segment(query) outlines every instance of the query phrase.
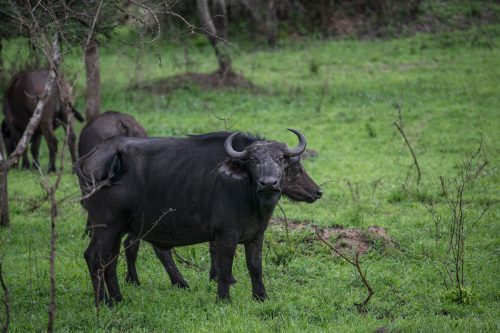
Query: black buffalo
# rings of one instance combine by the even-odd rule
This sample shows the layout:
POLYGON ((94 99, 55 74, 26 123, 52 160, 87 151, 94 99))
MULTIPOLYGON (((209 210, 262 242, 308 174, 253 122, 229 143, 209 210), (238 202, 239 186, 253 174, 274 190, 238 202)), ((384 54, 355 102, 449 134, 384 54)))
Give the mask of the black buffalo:
MULTIPOLYGON (((300 161, 300 156, 288 158, 282 183, 282 194, 294 201, 298 201, 311 203, 322 197, 322 192, 320 188, 310 177, 303 166, 300 161)), ((135 284, 139 284, 139 280, 136 267, 136 262, 140 244, 140 238, 131 232, 124 243, 127 267, 126 281, 135 284)), ((227 157, 224 147, 225 140, 233 133, 229 132, 217 132, 200 135, 195 135, 190 137, 199 142, 203 142, 206 149, 219 156, 220 162, 223 162, 227 157)), ((157 248, 153 247, 156 255, 163 265, 170 278, 172 285, 182 288, 187 288, 188 286, 177 267, 173 259, 170 251, 163 251, 157 248)), ((233 146, 239 150, 243 150, 252 143, 264 139, 259 137, 243 134, 239 134, 233 141, 233 146)), ((216 280, 216 272, 214 256, 215 248, 215 242, 210 242, 210 248, 211 266, 209 274, 209 280, 216 280)), ((232 275, 230 279, 232 284, 237 282, 232 275)), ((79 140, 82 142, 82 135, 79 140)))
MULTIPOLYGON (((80 134, 78 148, 80 157, 90 152, 97 144, 115 136, 146 137, 146 131, 132 116, 113 111, 109 111, 95 117, 85 125, 80 134)), ((283 180, 282 191, 284 195, 295 201, 313 202, 322 196, 322 191, 310 177, 300 162, 300 156, 289 159, 285 172, 285 176, 283 180)), ((136 263, 138 253, 140 246, 140 238, 131 232, 124 243, 127 267, 126 281, 135 284, 139 284, 136 263)), ((156 254, 169 276, 172 284, 181 288, 189 287, 177 267, 170 251, 164 251, 154 248, 156 254)), ((233 133, 229 132, 217 132, 192 137, 205 142, 206 148, 219 155, 221 163, 227 156, 223 147, 224 141, 233 133)), ((259 141, 258 137, 247 135, 240 135, 233 140, 233 144, 238 150, 242 150, 255 141, 259 141)), ((216 280, 216 275, 214 255, 214 242, 210 242, 211 267, 209 275, 209 280, 216 280)), ((231 275, 231 283, 236 283, 235 279, 231 275)))
MULTIPOLYGON (((49 74, 49 70, 38 70, 29 72, 24 71, 15 74, 9 83, 4 96, 4 120, 1 125, 1 130, 8 156, 12 153, 22 136, 36 107, 38 100, 38 96, 42 94, 49 74)), ((76 137, 72 130, 73 126, 68 126, 68 117, 61 102, 60 91, 63 90, 66 95, 72 98, 72 90, 70 85, 66 81, 62 80, 62 87, 55 86, 42 111, 41 120, 38 129, 34 132, 31 142, 31 152, 34 168, 39 165, 38 160, 40 141, 42 134, 46 141, 49 149, 49 164, 48 168, 49 172, 55 171, 55 162, 57 150, 57 140, 54 134, 54 130, 60 124, 64 124, 71 131, 68 137, 69 141, 69 145, 72 161, 76 162, 76 137)), ((30 167, 27 151, 23 153, 22 167, 26 169, 30 167)), ((77 120, 83 121, 82 116, 70 105, 72 112, 77 120)))
POLYGON ((302 133, 291 130, 299 136, 299 146, 290 149, 286 145, 273 141, 255 141, 242 151, 234 150, 232 140, 240 133, 234 133, 227 138, 224 145, 228 158, 223 162, 204 145, 204 141, 193 138, 140 138, 116 137, 99 144, 96 149, 79 160, 75 166, 82 190, 87 193, 84 204, 88 211, 88 218, 93 235, 85 254, 97 303, 106 297, 102 282, 106 285, 111 302, 122 300, 117 278, 116 266, 122 234, 131 232, 162 250, 169 250, 173 247, 215 241, 214 255, 218 287, 218 299, 228 299, 232 263, 237 244, 244 244, 247 264, 251 277, 253 296, 261 301, 267 297, 262 280, 261 258, 263 238, 269 220, 280 197, 285 170, 290 158, 298 157, 305 150, 306 141, 302 133))
POLYGON ((117 136, 142 137, 146 137, 147 135, 146 131, 132 116, 114 111, 108 111, 93 118, 85 125, 80 133, 78 144, 78 153, 80 157, 90 152, 98 144, 112 137, 117 136))

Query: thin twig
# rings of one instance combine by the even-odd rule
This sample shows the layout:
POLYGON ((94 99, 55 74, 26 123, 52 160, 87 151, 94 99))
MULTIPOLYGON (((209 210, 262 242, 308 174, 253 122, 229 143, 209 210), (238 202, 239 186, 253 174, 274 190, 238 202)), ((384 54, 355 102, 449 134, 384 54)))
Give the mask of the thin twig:
POLYGON ((417 158, 415 154, 403 129, 397 122, 394 122, 394 125, 398 130, 403 137, 405 141, 405 142, 409 149, 412 155, 417 171, 417 186, 419 185, 421 178, 421 173, 417 158))
POLYGON ((10 295, 9 290, 3 278, 2 262, 0 259, 0 284, 3 291, 3 297, 2 301, 4 305, 5 309, 5 321, 3 321, 2 326, 2 333, 7 333, 9 328, 10 320, 11 308, 10 299, 10 295))
POLYGON ((355 267, 365 286, 368 292, 368 294, 364 301, 360 303, 355 303, 355 304, 360 312, 364 312, 366 306, 375 292, 369 283, 366 277, 366 271, 363 271, 361 267, 361 263, 359 260, 359 253, 357 250, 355 254, 354 260, 346 256, 341 252, 339 251, 331 244, 322 237, 320 229, 316 226, 314 226, 315 231, 318 239, 326 245, 333 251, 343 259, 355 267))

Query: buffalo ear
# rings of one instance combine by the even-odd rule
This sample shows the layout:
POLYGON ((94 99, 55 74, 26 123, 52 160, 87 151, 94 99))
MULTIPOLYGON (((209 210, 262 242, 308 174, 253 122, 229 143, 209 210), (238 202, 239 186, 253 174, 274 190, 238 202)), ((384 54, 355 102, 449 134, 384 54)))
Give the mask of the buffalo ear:
POLYGON ((301 160, 300 155, 297 156, 289 157, 290 164, 295 164, 300 162, 301 160))
POLYGON ((217 169, 217 175, 225 180, 232 181, 243 181, 248 178, 247 173, 245 169, 241 164, 235 163, 231 160, 227 160, 219 165, 217 169))

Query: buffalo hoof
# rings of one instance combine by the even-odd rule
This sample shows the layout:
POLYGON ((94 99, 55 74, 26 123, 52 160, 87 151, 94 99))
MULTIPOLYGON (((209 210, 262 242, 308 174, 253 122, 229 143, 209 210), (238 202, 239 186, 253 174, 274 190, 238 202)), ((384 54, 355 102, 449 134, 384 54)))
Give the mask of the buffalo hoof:
POLYGON ((189 289, 189 286, 187 282, 183 281, 178 281, 176 282, 172 282, 172 285, 179 288, 184 289, 189 289))
POLYGON ((253 293, 253 296, 254 300, 261 302, 265 301, 267 299, 267 295, 264 293, 253 293))
MULTIPOLYGON (((233 275, 232 274, 229 281, 230 285, 233 285, 237 283, 237 281, 233 275)), ((211 274, 209 276, 209 280, 210 282, 214 281, 212 282, 217 282, 217 281, 216 277, 211 274)))
POLYGON ((132 276, 127 274, 125 279, 126 283, 127 283, 138 286, 140 285, 140 282, 137 276, 132 276))
POLYGON ((110 308, 114 307, 116 305, 122 301, 122 297, 121 295, 119 296, 110 298, 106 297, 105 300, 105 304, 110 308))

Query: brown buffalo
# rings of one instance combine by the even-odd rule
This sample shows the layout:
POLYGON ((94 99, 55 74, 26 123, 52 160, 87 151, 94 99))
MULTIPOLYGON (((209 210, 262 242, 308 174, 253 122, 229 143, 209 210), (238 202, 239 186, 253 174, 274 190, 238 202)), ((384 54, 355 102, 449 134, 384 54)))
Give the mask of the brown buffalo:
MULTIPOLYGON (((1 125, 1 132, 6 146, 7 154, 11 155, 22 136, 36 107, 38 101, 38 97, 42 94, 49 74, 49 70, 38 70, 36 71, 23 71, 15 74, 9 83, 4 96, 4 120, 1 125)), ((54 134, 54 130, 61 124, 65 125, 70 130, 68 142, 73 163, 76 160, 76 137, 72 130, 73 126, 69 122, 68 116, 64 109, 61 99, 61 89, 64 89, 64 93, 72 99, 72 88, 67 82, 62 81, 62 87, 55 87, 42 112, 42 117, 38 128, 34 133, 31 142, 31 152, 34 168, 39 165, 38 160, 40 141, 42 134, 47 143, 49 151, 49 164, 48 168, 49 172, 55 171, 55 163, 57 148, 57 140, 54 134)), ((26 169, 30 167, 27 151, 23 153, 22 167, 26 169)), ((84 118, 73 108, 71 100, 70 104, 71 110, 75 117, 81 122, 84 118)))

